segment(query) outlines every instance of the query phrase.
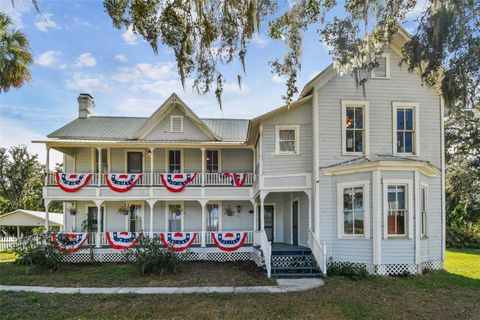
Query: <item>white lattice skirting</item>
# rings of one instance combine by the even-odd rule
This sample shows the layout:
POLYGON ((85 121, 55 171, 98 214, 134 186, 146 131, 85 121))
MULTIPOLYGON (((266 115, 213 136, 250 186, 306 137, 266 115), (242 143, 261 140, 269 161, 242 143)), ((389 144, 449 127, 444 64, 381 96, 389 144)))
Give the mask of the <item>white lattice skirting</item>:
MULTIPOLYGON (((438 260, 428 260, 418 265, 414 264, 388 264, 376 265, 360 263, 353 263, 353 265, 364 268, 371 274, 382 275, 387 275, 392 276, 406 274, 421 274, 427 270, 438 270, 442 269, 443 265, 442 261, 438 260)), ((349 262, 331 261, 328 263, 328 267, 334 266, 338 266, 350 264, 349 262)))
MULTIPOLYGON (((241 248, 234 252, 227 252, 216 250, 212 250, 208 248, 199 249, 199 248, 192 249, 185 252, 179 253, 180 258, 185 261, 216 261, 220 262, 233 261, 240 261, 251 260, 257 263, 257 255, 250 246, 245 248, 241 248)), ((94 258, 96 262, 105 263, 117 263, 126 262, 124 253, 120 251, 111 249, 96 249, 94 253, 94 258)), ((71 263, 86 263, 90 262, 90 255, 88 250, 80 250, 80 251, 64 256, 64 262, 71 263)))

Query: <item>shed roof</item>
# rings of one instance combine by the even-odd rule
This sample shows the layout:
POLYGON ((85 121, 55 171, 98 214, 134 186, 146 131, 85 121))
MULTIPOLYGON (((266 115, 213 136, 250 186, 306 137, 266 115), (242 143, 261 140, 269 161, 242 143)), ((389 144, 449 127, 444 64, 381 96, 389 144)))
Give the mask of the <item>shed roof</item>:
MULTIPOLYGON (((39 226, 43 226, 45 219, 45 212, 39 211, 35 211, 22 209, 18 209, 0 216, 0 225, 9 226, 33 226, 31 227, 39 226)), ((63 225, 63 214, 57 213, 49 213, 49 221, 51 225, 63 225)))

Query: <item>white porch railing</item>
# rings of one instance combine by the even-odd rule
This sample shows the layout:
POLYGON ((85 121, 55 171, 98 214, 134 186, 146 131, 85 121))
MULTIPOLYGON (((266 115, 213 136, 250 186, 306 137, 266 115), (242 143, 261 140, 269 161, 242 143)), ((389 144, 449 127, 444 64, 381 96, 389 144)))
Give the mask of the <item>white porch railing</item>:
POLYGON ((326 246, 324 242, 321 246, 320 242, 312 230, 309 231, 308 243, 317 262, 324 276, 328 275, 327 274, 327 271, 326 246))
POLYGON ((268 278, 272 277, 271 276, 271 260, 272 248, 270 240, 269 242, 265 231, 255 231, 254 238, 254 245, 259 245, 264 257, 264 261, 267 273, 268 278))
POLYGON ((0 251, 11 249, 12 249, 17 242, 18 240, 18 238, 14 237, 0 237, 0 251))
MULTIPOLYGON (((231 179, 222 173, 205 173, 204 184, 206 186, 231 186, 231 179)), ((163 184, 159 173, 144 173, 142 177, 137 182, 135 186, 163 186, 163 184)), ((100 186, 107 186, 105 174, 93 173, 87 185, 85 186, 91 186, 95 187, 98 186, 100 180, 100 186)), ((52 172, 46 175, 45 181, 47 186, 56 186, 56 173, 52 172)), ((255 173, 247 173, 246 176, 244 186, 252 186, 255 181, 255 173)), ((202 186, 202 173, 197 173, 195 177, 189 186, 202 186)))

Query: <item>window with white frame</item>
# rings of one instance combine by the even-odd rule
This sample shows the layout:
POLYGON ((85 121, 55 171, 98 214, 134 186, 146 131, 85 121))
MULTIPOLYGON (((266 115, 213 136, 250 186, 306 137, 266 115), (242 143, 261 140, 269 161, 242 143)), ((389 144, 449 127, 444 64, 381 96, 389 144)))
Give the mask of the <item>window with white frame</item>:
POLYGON ((368 102, 362 101, 342 101, 342 125, 343 129, 342 134, 343 138, 342 145, 344 154, 364 154, 368 153, 368 102))
POLYGON ((387 222, 387 229, 388 235, 406 235, 407 219, 408 210, 407 201, 407 185, 388 185, 387 189, 388 194, 387 198, 388 203, 387 222))
MULTIPOLYGON (((108 149, 101 149, 101 158, 102 163, 101 166, 102 173, 107 173, 109 172, 108 165, 108 149)), ((99 156, 99 152, 98 149, 95 149, 95 163, 94 172, 97 173, 98 173, 99 156)))
POLYGON ((181 232, 182 230, 182 222, 183 208, 182 204, 169 204, 168 207, 168 232, 181 232))
POLYGON ((421 224, 421 228, 420 226, 421 233, 421 237, 426 237, 427 235, 427 205, 428 189, 425 185, 421 187, 420 192, 420 204, 421 224))
POLYGON ((182 160, 181 158, 182 154, 181 150, 177 149, 178 150, 169 150, 168 153, 168 172, 171 173, 181 173, 182 169, 182 160))
POLYGON ((181 115, 171 115, 170 118, 170 132, 174 133, 183 132, 183 121, 184 117, 181 115))
POLYGON ((219 231, 220 229, 220 216, 221 218, 219 204, 207 204, 207 221, 206 225, 207 231, 213 231, 211 232, 219 231))
POLYGON ((418 112, 417 110, 418 104, 414 103, 393 102, 393 116, 394 130, 393 134, 394 148, 394 153, 414 154, 418 154, 418 146, 419 142, 418 131, 418 112))
POLYGON ((390 55, 388 54, 383 54, 374 58, 377 64, 377 66, 373 69, 371 73, 371 77, 374 79, 389 79, 390 77, 390 55))
POLYGON ((369 230, 368 225, 369 181, 361 181, 363 182, 343 183, 337 185, 338 213, 338 238, 359 237, 368 237, 369 230))
POLYGON ((276 154, 295 154, 299 153, 299 131, 298 126, 276 126, 276 154))
POLYGON ((209 173, 218 173, 219 171, 219 150, 206 150, 206 172, 209 173))

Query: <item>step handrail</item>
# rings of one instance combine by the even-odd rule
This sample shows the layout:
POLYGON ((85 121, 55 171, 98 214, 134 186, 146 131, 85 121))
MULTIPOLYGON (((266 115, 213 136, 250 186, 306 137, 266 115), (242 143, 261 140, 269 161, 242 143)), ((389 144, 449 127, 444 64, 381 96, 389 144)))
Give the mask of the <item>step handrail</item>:
POLYGON ((270 240, 269 242, 265 230, 264 230, 256 232, 256 233, 260 238, 259 240, 260 248, 262 252, 264 257, 264 261, 267 273, 267 277, 270 278, 271 276, 271 254, 272 248, 270 240))
POLYGON ((324 242, 321 246, 320 242, 313 231, 309 229, 309 238, 308 236, 309 247, 311 248, 313 256, 314 256, 318 264, 323 275, 326 276, 327 274, 327 261, 326 256, 327 252, 326 245, 324 242))

